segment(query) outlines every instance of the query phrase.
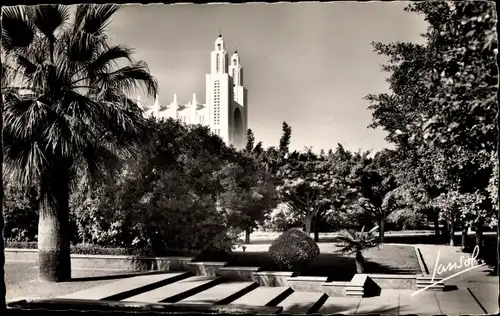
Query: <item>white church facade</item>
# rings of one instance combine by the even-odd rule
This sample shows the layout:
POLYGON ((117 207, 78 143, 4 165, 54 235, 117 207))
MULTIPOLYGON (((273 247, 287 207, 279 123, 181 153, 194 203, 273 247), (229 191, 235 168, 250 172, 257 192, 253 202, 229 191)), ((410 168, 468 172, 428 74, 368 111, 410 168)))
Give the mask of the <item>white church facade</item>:
POLYGON ((221 137, 227 145, 232 145, 237 149, 243 148, 246 142, 246 132, 248 128, 248 114, 247 91, 243 85, 243 71, 237 51, 229 58, 222 35, 215 40, 214 50, 210 54, 211 70, 206 76, 206 95, 205 104, 199 103, 195 93, 188 104, 179 104, 176 93, 172 102, 165 106, 160 104, 157 95, 155 103, 152 107, 146 107, 144 114, 148 117, 153 116, 159 118, 172 118, 177 119, 187 124, 199 124, 209 126, 211 132, 221 137))

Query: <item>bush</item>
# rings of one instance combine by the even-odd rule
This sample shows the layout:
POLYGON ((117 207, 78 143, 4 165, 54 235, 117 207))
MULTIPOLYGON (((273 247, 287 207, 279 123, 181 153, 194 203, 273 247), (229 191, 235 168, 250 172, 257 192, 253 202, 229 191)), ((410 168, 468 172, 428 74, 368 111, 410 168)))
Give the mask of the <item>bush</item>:
POLYGON ((284 233, 275 240, 269 249, 269 254, 271 257, 281 268, 286 267, 296 272, 300 272, 300 268, 305 264, 310 262, 319 256, 319 247, 305 232, 298 228, 292 228, 284 233))

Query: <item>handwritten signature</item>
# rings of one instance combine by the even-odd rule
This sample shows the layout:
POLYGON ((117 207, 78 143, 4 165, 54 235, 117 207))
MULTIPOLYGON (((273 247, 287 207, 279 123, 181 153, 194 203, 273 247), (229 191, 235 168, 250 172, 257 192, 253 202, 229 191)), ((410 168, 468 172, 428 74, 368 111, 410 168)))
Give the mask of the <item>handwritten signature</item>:
POLYGON ((473 251, 471 257, 467 258, 463 256, 460 257, 459 264, 455 263, 449 263, 445 266, 439 263, 440 250, 438 250, 437 256, 433 273, 431 281, 431 285, 421 289, 413 293, 412 296, 416 295, 436 285, 459 275, 482 266, 486 265, 486 263, 479 264, 475 264, 475 260, 476 260, 479 254, 479 246, 476 246, 473 251), (434 281, 436 274, 441 275, 446 272, 451 271, 462 268, 463 266, 468 268, 460 271, 437 282, 434 281))

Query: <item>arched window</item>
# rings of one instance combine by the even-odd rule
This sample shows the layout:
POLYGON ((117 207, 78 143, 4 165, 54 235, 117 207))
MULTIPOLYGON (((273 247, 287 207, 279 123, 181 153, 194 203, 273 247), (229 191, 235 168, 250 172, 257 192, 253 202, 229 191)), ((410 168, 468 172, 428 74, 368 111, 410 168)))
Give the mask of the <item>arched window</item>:
POLYGON ((220 52, 221 48, 221 43, 218 43, 217 46, 217 47, 220 52))
POLYGON ((220 56, 221 55, 217 54, 216 61, 216 71, 218 72, 220 69, 220 56))

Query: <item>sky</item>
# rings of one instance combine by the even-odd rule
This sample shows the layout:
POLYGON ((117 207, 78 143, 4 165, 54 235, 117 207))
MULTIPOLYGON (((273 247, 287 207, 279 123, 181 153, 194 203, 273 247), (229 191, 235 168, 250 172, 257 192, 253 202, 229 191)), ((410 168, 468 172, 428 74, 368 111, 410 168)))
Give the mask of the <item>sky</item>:
POLYGON ((205 103, 205 74, 209 73, 211 52, 220 29, 230 55, 237 48, 244 71, 244 85, 248 90, 248 125, 253 131, 257 141, 262 141, 265 147, 278 145, 283 120, 292 127, 291 150, 312 146, 313 151, 335 149, 339 143, 349 150, 377 150, 391 147, 384 139, 385 131, 366 128, 372 122, 368 102, 362 98, 368 94, 388 92, 387 73, 382 73, 379 66, 387 60, 373 52, 371 41, 388 43, 397 41, 423 43, 421 36, 427 26, 422 17, 402 10, 409 2, 330 2, 332 3, 224 4, 129 5, 123 8, 115 15, 107 30, 112 42, 134 48, 134 58, 146 62, 159 83, 160 89, 159 100, 161 104, 170 104, 175 93, 181 103, 188 103, 195 92, 199 102, 205 103))

